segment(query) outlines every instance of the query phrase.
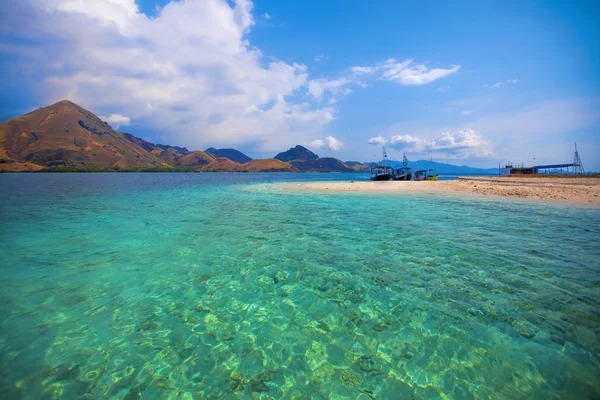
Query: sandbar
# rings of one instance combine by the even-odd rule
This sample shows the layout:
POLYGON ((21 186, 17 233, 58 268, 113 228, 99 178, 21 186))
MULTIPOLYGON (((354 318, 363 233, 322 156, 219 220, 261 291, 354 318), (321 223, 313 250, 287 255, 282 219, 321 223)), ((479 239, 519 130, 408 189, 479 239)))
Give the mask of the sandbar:
POLYGON ((596 206, 600 207, 600 177, 562 176, 547 176, 541 175, 533 177, 510 176, 502 177, 462 177, 452 180, 424 181, 386 181, 382 182, 362 181, 311 182, 299 183, 283 183, 275 185, 283 190, 296 191, 340 193, 369 193, 376 194, 429 193, 433 194, 466 193, 487 196, 540 200, 562 203, 596 206))

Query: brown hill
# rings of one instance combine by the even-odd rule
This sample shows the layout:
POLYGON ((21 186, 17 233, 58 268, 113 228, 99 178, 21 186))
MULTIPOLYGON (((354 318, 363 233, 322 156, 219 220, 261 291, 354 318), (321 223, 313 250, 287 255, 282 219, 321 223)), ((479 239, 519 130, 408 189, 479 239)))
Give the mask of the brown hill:
POLYGON ((242 165, 245 171, 250 172, 298 172, 297 168, 290 164, 276 159, 259 159, 250 161, 242 165))
POLYGON ((145 148, 149 145, 128 139, 123 133, 115 132, 112 128, 89 111, 69 101, 64 100, 50 106, 42 108, 0 124, 0 162, 4 164, 16 164, 31 170, 41 167, 62 166, 84 167, 89 166, 132 168, 169 167, 167 163, 145 148))
POLYGON ((176 159, 175 161, 177 166, 192 167, 200 167, 208 164, 218 159, 210 154, 200 150, 196 150, 191 152, 176 159))
POLYGON ((319 158, 319 156, 303 146, 298 145, 292 148, 291 148, 284 152, 279 153, 273 158, 284 162, 288 162, 294 160, 314 160, 319 158))
POLYGON ((158 153, 159 152, 153 151, 153 152, 158 155, 158 157, 167 162, 173 165, 177 165, 177 161, 180 156, 184 155, 178 151, 174 148, 169 148, 166 150, 164 150, 158 153))
POLYGON ((360 162, 356 161, 345 161, 344 163, 350 167, 355 171, 360 172, 368 172, 371 168, 368 164, 364 164, 360 162))
MULTIPOLYGON (((287 172, 326 170, 342 171, 350 168, 339 160, 331 158, 315 159, 317 155, 298 145, 283 155, 305 158, 294 161, 295 165, 276 159, 251 160, 243 164, 199 150, 190 152, 184 147, 154 144, 128 133, 114 131, 111 127, 89 111, 65 99, 50 106, 36 110, 25 115, 0 123, 0 171, 38 170, 43 168, 61 166, 81 168, 92 167, 111 169, 118 167, 123 169, 166 168, 181 167, 200 171, 287 172)), ((232 149, 223 149, 236 157, 240 155, 250 158, 232 149)))
POLYGON ((309 160, 294 160, 289 162, 301 171, 306 172, 312 171, 313 172, 325 171, 342 172, 351 172, 354 170, 352 168, 343 162, 335 158, 327 157, 309 160))
POLYGON ((244 166, 229 159, 224 157, 217 157, 216 159, 201 168, 201 171, 208 172, 245 172, 244 166))

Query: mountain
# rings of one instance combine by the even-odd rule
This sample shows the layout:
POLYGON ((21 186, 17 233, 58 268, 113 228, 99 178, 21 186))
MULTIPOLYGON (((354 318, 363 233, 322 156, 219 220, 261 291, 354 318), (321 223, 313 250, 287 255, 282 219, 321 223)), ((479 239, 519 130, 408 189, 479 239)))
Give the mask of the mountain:
POLYGON ((289 162, 289 163, 303 172, 320 172, 324 171, 339 172, 350 172, 354 171, 352 167, 349 166, 343 162, 334 158, 327 157, 323 158, 319 158, 311 160, 294 160, 289 162))
POLYGON ((284 152, 277 154, 274 158, 281 161, 286 162, 294 160, 314 160, 319 158, 318 155, 309 150, 302 146, 298 145, 284 152))
POLYGON ((233 149, 217 149, 210 147, 204 151, 218 157, 224 157, 229 159, 234 162, 242 164, 253 160, 243 153, 237 150, 233 149))
POLYGON ((165 161, 172 165, 177 165, 177 160, 181 157, 190 153, 191 152, 187 151, 184 153, 180 153, 177 149, 176 147, 171 147, 159 153, 158 154, 159 157, 165 161))
MULTIPOLYGON (((250 172, 299 172, 298 168, 279 159, 254 160, 235 149, 219 149, 209 148, 206 152, 198 150, 190 152, 187 148, 153 143, 125 132, 117 132, 91 112, 67 100, 50 105, 19 117, 0 123, 0 171, 14 171, 37 170, 48 168, 52 170, 164 170, 250 172)), ((296 158, 315 159, 317 155, 300 146, 290 150, 296 158)), ((334 162, 330 165, 338 165, 334 162)))
POLYGON ((175 159, 175 165, 179 166, 188 167, 200 167, 209 164, 217 159, 217 157, 205 152, 198 150, 196 150, 181 156, 175 159))
POLYGON ((367 163, 363 163, 356 161, 346 161, 345 164, 349 166, 353 171, 358 172, 369 172, 370 170, 371 165, 367 163))
POLYGON ((116 132, 112 128, 89 111, 69 101, 64 100, 47 107, 42 108, 0 124, 0 170, 32 170, 55 166, 87 167, 92 166, 107 168, 151 168, 170 167, 168 163, 152 152, 153 145, 132 135, 116 132))
POLYGON ((172 150, 170 149, 177 151, 177 152, 182 154, 186 154, 190 152, 187 148, 183 147, 167 145, 159 144, 155 144, 155 146, 162 150, 166 151, 167 150, 172 150))
MULTIPOLYGON (((497 168, 476 168, 465 166, 458 166, 450 164, 435 162, 431 162, 431 167, 439 174, 491 174, 495 175, 499 173, 497 168)), ((430 161, 428 160, 419 160, 415 162, 409 160, 409 167, 416 169, 429 169, 430 161)), ((389 160, 390 164, 394 167, 402 165, 402 161, 389 160)))
POLYGON ((344 163, 349 166, 352 167, 358 165, 364 165, 360 162, 356 161, 345 161, 344 163))
POLYGON ((277 159, 262 159, 258 160, 253 160, 247 163, 243 164, 243 166, 247 172, 298 172, 297 168, 290 164, 277 159))
POLYGON ((215 157, 215 159, 200 169, 204 172, 247 172, 244 166, 229 159, 224 157, 215 157))
MULTIPOLYGON (((206 152, 198 150, 190 152, 187 148, 153 143, 128 133, 115 131, 106 123, 89 111, 67 100, 54 104, 4 122, 0 124, 0 171, 29 171, 47 168, 62 170, 162 170, 256 172, 337 171, 341 172, 368 171, 371 162, 362 164, 355 161, 344 162, 330 157, 321 158, 303 146, 296 146, 278 154, 274 159, 255 160, 234 149, 222 149, 208 148, 206 152)), ((433 162, 432 166, 439 174, 497 174, 496 168, 482 169, 433 162)), ((429 160, 408 163, 414 169, 429 169, 429 160)), ((389 160, 392 165, 401 165, 400 161, 389 160)))

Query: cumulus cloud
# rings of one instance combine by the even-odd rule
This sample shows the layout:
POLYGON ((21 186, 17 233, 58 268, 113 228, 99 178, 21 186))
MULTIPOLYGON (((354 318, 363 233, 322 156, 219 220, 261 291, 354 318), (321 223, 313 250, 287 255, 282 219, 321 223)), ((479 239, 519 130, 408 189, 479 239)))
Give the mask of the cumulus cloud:
POLYGON ((446 132, 435 138, 425 138, 408 135, 395 135, 390 138, 390 146, 396 149, 418 154, 433 153, 443 153, 458 159, 465 159, 471 157, 489 157, 493 155, 488 142, 486 141, 472 129, 466 129, 455 132, 446 132))
POLYGON ((269 20, 273 17, 272 16, 265 12, 263 15, 265 19, 269 20))
POLYGON ((380 135, 379 136, 373 137, 368 140, 368 144, 377 145, 378 145, 382 146, 387 144, 387 140, 380 135))
MULTIPOLYGON (((93 111, 114 110, 162 133, 161 140, 194 148, 254 143, 257 151, 273 151, 297 141, 308 140, 310 134, 323 131, 333 118, 335 110, 329 105, 310 105, 302 102, 302 94, 308 86, 308 73, 306 65, 276 60, 266 62, 262 52, 250 44, 246 35, 254 24, 253 3, 248 0, 173 1, 164 6, 153 19, 140 12, 134 0, 95 0, 92 6, 88 0, 24 0, 15 9, 20 15, 4 20, 3 30, 23 39, 24 49, 31 57, 33 71, 42 78, 45 103, 67 98, 93 111)), ((335 90, 335 86, 325 84, 322 91, 335 90)))
POLYGON ((494 88, 497 88, 503 85, 503 82, 499 82, 494 84, 490 87, 494 88))
POLYGON ((114 114, 114 113, 107 116, 99 116, 100 119, 106 122, 114 129, 119 129, 120 126, 129 126, 131 121, 129 117, 124 116, 120 114, 114 114))
POLYGON ((344 144, 333 136, 328 136, 324 139, 318 139, 310 142, 309 146, 315 148, 327 150, 336 151, 340 149, 344 144))
POLYGON ((316 62, 320 62, 324 60, 326 58, 325 55, 317 55, 317 57, 316 55, 314 59, 315 61, 316 62))
POLYGON ((464 110, 460 113, 462 114, 460 115, 467 116, 471 114, 472 114, 472 110, 464 110))

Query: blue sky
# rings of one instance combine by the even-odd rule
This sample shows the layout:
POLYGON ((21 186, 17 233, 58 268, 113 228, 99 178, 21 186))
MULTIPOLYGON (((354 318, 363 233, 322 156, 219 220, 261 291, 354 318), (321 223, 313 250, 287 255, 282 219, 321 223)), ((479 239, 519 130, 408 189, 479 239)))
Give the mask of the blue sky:
POLYGON ((269 157, 293 145, 303 144, 321 155, 368 162, 380 156, 382 143, 394 159, 406 152, 410 159, 429 158, 444 162, 491 167, 507 160, 529 164, 567 162, 572 158, 572 142, 578 142, 585 168, 600 170, 600 2, 532 1, 414 2, 214 0, 176 2, 148 0, 10 0, 1 4, 0 43, 1 60, 0 119, 4 120, 64 98, 78 102, 118 128, 151 140, 201 149, 209 147, 235 147, 254 157, 269 157))

